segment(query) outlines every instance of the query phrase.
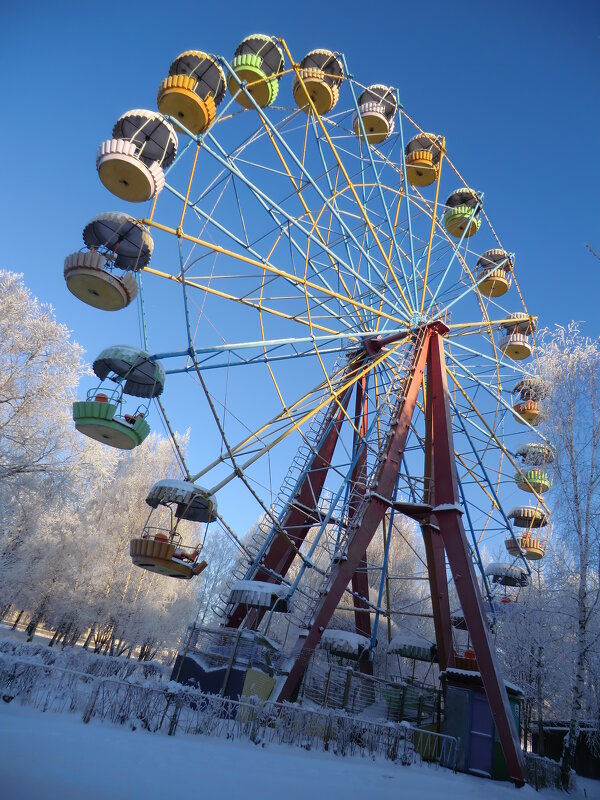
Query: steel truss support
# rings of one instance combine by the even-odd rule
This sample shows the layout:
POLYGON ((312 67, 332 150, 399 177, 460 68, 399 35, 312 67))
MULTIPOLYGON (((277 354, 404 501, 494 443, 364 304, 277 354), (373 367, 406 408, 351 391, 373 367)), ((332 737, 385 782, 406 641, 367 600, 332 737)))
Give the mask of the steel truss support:
MULTIPOLYGON (((360 509, 366 490, 367 468, 367 451, 364 441, 368 428, 368 411, 367 374, 357 384, 356 389, 354 423, 355 428, 353 450, 353 455, 355 463, 351 478, 352 482, 349 506, 349 520, 350 524, 360 509)), ((370 606, 360 598, 369 598, 368 568, 367 558, 365 553, 352 577, 351 583, 353 594, 355 625, 356 632, 371 640, 371 625, 370 606)), ((373 674, 373 662, 366 658, 361 658, 359 662, 359 670, 365 674, 373 674)))
MULTIPOLYGON (((313 457, 304 477, 288 507, 287 511, 278 531, 254 572, 248 579, 260 581, 274 582, 273 574, 285 576, 309 531, 320 519, 319 502, 346 413, 353 387, 349 386, 337 402, 332 401, 328 411, 328 417, 325 424, 326 433, 313 457)), ((265 608, 248 610, 244 604, 239 604, 230 612, 224 626, 236 628, 243 624, 245 628, 256 628, 266 612, 265 608)))
POLYGON ((442 323, 434 322, 422 330, 416 340, 410 371, 403 381, 399 394, 396 422, 391 426, 376 476, 350 520, 343 552, 339 553, 315 605, 309 627, 299 633, 292 650, 289 673, 279 693, 278 701, 289 700, 298 686, 306 667, 347 587, 361 572, 367 549, 384 517, 386 510, 392 507, 419 520, 424 534, 440 670, 452 666, 454 661, 446 569, 446 557, 452 574, 479 668, 483 684, 511 778, 518 786, 525 782, 525 766, 518 735, 488 629, 487 622, 462 519, 454 450, 443 341, 448 329, 442 323), (395 503, 394 492, 414 411, 427 365, 426 397, 425 497, 423 505, 395 503))
MULTIPOLYGON (((435 504, 433 510, 456 588, 484 687, 510 775, 518 786, 525 782, 525 764, 519 741, 519 737, 510 708, 508 699, 490 635, 462 518, 455 461, 447 380, 442 336, 434 334, 429 341, 428 372, 428 395, 425 401, 432 411, 432 468, 435 504)), ((444 629, 448 623, 440 618, 439 626, 444 629)), ((447 631, 443 630, 442 636, 447 636, 447 631)))
POLYGON ((400 405, 397 419, 389 434, 384 458, 379 468, 377 477, 363 506, 350 522, 345 550, 341 553, 332 568, 326 585, 322 587, 321 593, 313 613, 310 628, 299 633, 292 654, 292 666, 278 697, 280 701, 290 699, 301 679, 312 653, 317 646, 328 623, 366 552, 369 545, 388 508, 392 505, 397 475, 400 467, 413 413, 425 371, 428 343, 434 330, 427 328, 424 333, 419 344, 415 349, 409 375, 404 380, 401 390, 404 398, 400 405))

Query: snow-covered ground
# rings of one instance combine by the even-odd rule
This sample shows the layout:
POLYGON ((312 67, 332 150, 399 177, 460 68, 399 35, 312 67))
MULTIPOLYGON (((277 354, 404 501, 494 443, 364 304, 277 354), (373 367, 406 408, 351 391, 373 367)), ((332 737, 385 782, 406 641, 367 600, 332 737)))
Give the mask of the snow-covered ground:
MULTIPOLYGON (((385 761, 341 757, 278 745, 263 747, 244 742, 183 735, 172 737, 95 722, 85 726, 77 715, 44 713, 12 703, 0 703, 0 794, 8 800, 33 800, 42 797, 52 800, 125 800, 172 798, 179 796, 208 797, 212 800, 313 800, 347 798, 357 794, 379 800, 436 800, 459 797, 463 800, 505 800, 509 798, 558 800, 560 793, 554 790, 536 791, 528 786, 518 791, 511 785, 453 773, 442 768, 415 766, 405 767, 385 761)), ((600 799, 600 781, 579 781, 577 790, 570 798, 600 799)))

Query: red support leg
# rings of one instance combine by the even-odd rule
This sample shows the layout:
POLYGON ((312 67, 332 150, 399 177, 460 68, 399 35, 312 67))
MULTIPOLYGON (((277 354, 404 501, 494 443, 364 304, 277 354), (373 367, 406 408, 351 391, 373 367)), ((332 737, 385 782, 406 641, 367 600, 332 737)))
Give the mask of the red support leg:
POLYGON ((289 700, 300 681, 310 658, 318 644, 327 625, 386 512, 392 503, 399 468, 425 369, 429 339, 433 333, 432 329, 426 329, 415 349, 410 372, 403 384, 402 391, 404 398, 400 407, 397 421, 390 431, 384 456, 365 508, 349 525, 346 549, 339 561, 333 565, 327 584, 322 588, 320 597, 315 606, 309 628, 298 635, 293 647, 293 664, 278 697, 279 701, 289 700))
POLYGON ((430 379, 427 403, 431 405, 433 414, 433 472, 435 479, 435 505, 433 512, 438 522, 442 539, 478 664, 484 687, 511 778, 519 786, 525 782, 525 764, 504 684, 489 634, 484 610, 463 523, 458 490, 442 335, 434 334, 430 341, 431 354, 429 359, 430 379))
MULTIPOLYGON (((438 663, 441 671, 454 664, 451 619, 444 546, 437 521, 430 516, 421 523, 425 549, 437 647, 438 663)), ((425 480, 424 503, 433 507, 435 503, 435 478, 433 470, 434 432, 433 424, 434 407, 431 401, 432 387, 431 348, 428 354, 427 381, 425 403, 425 480)))
MULTIPOLYGON (((282 530, 275 535, 259 566, 250 578, 258 581, 277 582, 272 573, 285 576, 308 532, 315 523, 319 515, 318 505, 343 422, 352 391, 350 386, 339 399, 330 404, 328 419, 333 422, 314 457, 305 477, 290 505, 281 526, 282 530)), ((239 603, 231 612, 224 626, 238 628, 244 621, 244 627, 256 628, 267 611, 263 609, 253 609, 249 611, 245 605, 239 603)))
MULTIPOLYGON (((368 565, 365 553, 352 577, 352 584, 355 624, 355 631, 370 640, 371 636, 371 621, 369 605, 359 598, 369 599, 368 565)), ((354 422, 355 427, 353 453, 358 453, 368 429, 367 408, 368 397, 366 391, 367 376, 363 376, 357 385, 356 390, 354 422)), ((352 474, 352 487, 349 505, 349 519, 352 520, 363 499, 366 487, 366 480, 367 458, 366 447, 363 446, 357 457, 352 474)), ((359 662, 359 668, 362 674, 373 675, 373 662, 365 659, 359 662)))

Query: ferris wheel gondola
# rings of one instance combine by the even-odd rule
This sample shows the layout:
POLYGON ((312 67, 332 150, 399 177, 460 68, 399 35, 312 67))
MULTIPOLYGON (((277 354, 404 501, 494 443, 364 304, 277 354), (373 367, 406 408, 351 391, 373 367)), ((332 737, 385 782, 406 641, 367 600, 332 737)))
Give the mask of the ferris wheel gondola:
POLYGON ((170 66, 168 75, 159 86, 157 100, 159 111, 184 125, 186 130, 193 134, 199 134, 205 132, 215 120, 218 106, 224 99, 226 88, 224 72, 214 56, 198 51, 186 51, 177 56, 170 66))
POLYGON ((102 142, 98 151, 96 164, 100 180, 111 193, 124 200, 132 202, 141 202, 154 198, 163 188, 165 181, 163 169, 171 164, 176 157, 178 142, 174 127, 156 112, 136 109, 123 114, 114 125, 112 134, 114 138, 102 142))
POLYGON ((185 545, 178 529, 181 520, 197 523, 209 523, 215 521, 217 512, 217 500, 204 489, 187 481, 164 479, 154 484, 145 501, 152 509, 141 535, 130 541, 130 554, 133 564, 141 568, 169 577, 181 579, 190 579, 201 574, 207 566, 207 562, 200 559, 202 545, 185 545), (167 509, 168 515, 167 525, 153 522, 157 510, 167 509))
POLYGON ((327 114, 334 108, 339 98, 339 89, 344 77, 343 66, 337 55, 327 50, 313 50, 306 55, 300 63, 300 70, 293 83, 293 90, 294 98, 298 106, 308 112, 313 106, 317 114, 327 114))

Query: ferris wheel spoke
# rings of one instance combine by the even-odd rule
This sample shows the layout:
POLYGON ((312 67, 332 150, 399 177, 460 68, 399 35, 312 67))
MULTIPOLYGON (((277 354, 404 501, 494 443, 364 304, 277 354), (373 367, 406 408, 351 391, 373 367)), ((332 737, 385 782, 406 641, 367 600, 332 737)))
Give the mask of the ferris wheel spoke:
MULTIPOLYGON (((426 313, 430 312, 449 274, 455 258, 459 260, 462 266, 471 274, 466 265, 466 261, 463 255, 461 258, 460 248, 465 238, 466 232, 468 228, 468 224, 474 219, 479 206, 476 206, 473 210, 467 224, 458 242, 452 247, 452 255, 445 269, 438 282, 435 290, 429 303, 426 313)), ((453 305, 455 300, 446 306, 441 314, 445 314, 448 308, 453 305)), ((469 287, 471 291, 475 287, 469 287)))
MULTIPOLYGON (((334 207, 338 215, 342 212, 338 205, 338 183, 340 172, 338 164, 335 168, 335 182, 332 183, 330 175, 331 171, 326 162, 321 139, 318 135, 317 130, 317 124, 314 115, 311 116, 313 131, 323 169, 332 207, 328 209, 329 213, 329 223, 327 233, 327 244, 332 245, 331 239, 332 223, 334 218, 334 207)), ((349 242, 348 237, 342 235, 341 240, 344 246, 347 261, 353 264, 353 259, 349 242)), ((380 309, 383 305, 383 298, 380 298, 380 309)), ((338 216, 335 217, 336 221, 338 216)))
MULTIPOLYGON (((227 236, 244 250, 251 253, 262 264, 268 263, 269 259, 264 257, 254 248, 248 245, 225 226, 217 221, 212 214, 210 215, 198 206, 191 204, 191 206, 197 215, 205 220, 205 222, 215 226, 219 231, 227 236)), ((288 236, 288 238, 298 252, 303 255, 303 251, 299 244, 292 237, 288 236)), ((331 310, 330 313, 332 317, 345 322, 336 310, 331 310)), ((172 190, 174 195, 183 200, 185 199, 183 195, 175 190, 172 190)), ((181 236, 193 241, 195 238, 199 242, 198 237, 190 237, 182 232, 181 236)), ((330 285, 321 277, 320 278, 328 290, 330 285)), ((275 230, 281 231, 279 224, 275 230)), ((315 269, 315 275, 319 275, 319 271, 315 269)), ((147 221, 151 225, 151 219, 147 221)), ((186 271, 191 268, 187 266, 186 271)), ((170 230, 168 232, 172 233, 174 231, 170 230)))
MULTIPOLYGON (((299 222, 294 215, 290 214, 277 204, 265 194, 259 191, 257 187, 247 178, 236 165, 225 160, 205 145, 205 149, 226 166, 230 170, 232 175, 237 175, 254 194, 262 206, 273 219, 279 230, 285 231, 285 230, 275 216, 274 208, 289 224, 293 224, 303 236, 309 235, 309 239, 312 238, 312 233, 303 226, 299 222)), ((239 244, 243 246, 243 242, 236 237, 224 226, 212 218, 210 218, 211 223, 239 244)), ((288 230, 287 235, 294 247, 301 255, 304 252, 302 248, 291 235, 288 230)), ((201 215, 206 215, 199 206, 195 206, 196 212, 201 215)), ((212 140, 217 148, 220 149, 219 143, 213 138, 212 140)), ((258 257, 262 257, 255 250, 249 250, 258 257)), ((326 282, 325 286, 330 286, 326 282)))
MULTIPOLYGON (((287 346, 294 348, 289 352, 277 354, 278 360, 291 359, 315 354, 312 350, 306 351, 300 350, 297 346, 307 344, 313 348, 316 343, 320 349, 337 342, 337 346, 325 352, 340 352, 343 345, 347 346, 351 343, 359 344, 366 339, 374 335, 375 331, 363 333, 358 332, 318 336, 285 338, 273 340, 263 339, 252 342, 240 342, 192 348, 196 356, 212 357, 223 353, 227 353, 237 357, 240 364, 250 365, 256 363, 256 355, 251 355, 246 359, 240 353, 249 350, 260 350, 264 354, 275 353, 280 349, 287 346)), ((186 350, 153 354, 152 360, 164 360, 189 356, 190 352, 186 350)), ((403 333, 405 328, 398 328, 393 333, 403 333)), ((176 369, 165 371, 169 373, 179 372, 183 370, 176 369)), ((225 367, 234 365, 226 361, 225 367)))
MULTIPOLYGON (((304 198, 303 193, 304 189, 311 185, 313 180, 308 178, 304 186, 298 184, 294 178, 280 150, 265 124, 263 119, 262 121, 282 165, 294 188, 296 195, 302 206, 304 213, 311 222, 312 228, 315 232, 322 247, 327 247, 327 243, 325 238, 319 228, 317 222, 304 198)), ((343 275, 338 268, 337 262, 329 251, 328 253, 330 265, 335 270, 346 293, 349 297, 353 295, 348 288, 344 279, 343 275)), ((301 165, 304 172, 304 158, 301 165)), ((332 208, 329 214, 333 214, 332 208)), ((307 120, 307 131, 308 129, 308 118, 307 120)), ((308 249, 307 251, 307 262, 308 260, 308 249)), ((360 313, 358 317, 362 320, 360 313)))
MULTIPOLYGON (((456 335, 473 335, 483 333, 490 326, 495 328, 499 328, 508 323, 514 323, 519 321, 523 318, 518 318, 507 314, 504 318, 477 322, 449 323, 448 326, 456 335)), ((527 317, 531 321, 535 321, 538 317, 527 317)))
MULTIPOLYGON (((243 448, 254 442, 261 442, 264 432, 285 421, 287 423, 292 416, 311 402, 311 398, 320 397, 326 386, 325 382, 321 381, 316 387, 302 395, 299 399, 285 407, 282 411, 256 431, 251 433, 236 445, 231 448, 234 454, 241 452, 243 448)), ((216 466, 223 462, 224 458, 219 457, 194 476, 195 481, 210 471, 216 466)), ((345 366, 332 376, 332 380, 342 381, 349 368, 345 366)), ((345 390, 354 384, 351 380, 346 387, 341 387, 337 393, 338 398, 345 390)), ((329 394, 322 405, 325 405, 334 398, 329 394)))
MULTIPOLYGON (((278 213, 309 242, 313 242, 315 246, 323 250, 332 260, 338 274, 341 267, 363 284, 367 288, 374 290, 365 277, 354 270, 351 265, 340 259, 340 255, 331 249, 326 243, 322 241, 312 228, 302 224, 297 216, 290 213, 258 189, 241 171, 235 164, 228 163, 223 157, 205 144, 203 148, 226 167, 232 170, 246 185, 268 212, 273 216, 273 209, 278 213)), ((347 236, 360 248, 360 245, 353 234, 347 227, 330 203, 328 206, 347 236)), ((386 301, 400 314, 407 314, 407 308, 403 308, 395 301, 391 302, 389 295, 386 301)), ((212 143, 219 149, 219 143, 211 136, 212 143)), ((290 236, 289 228, 283 228, 285 236, 290 236)), ((378 272, 371 257, 365 254, 368 260, 373 263, 374 267, 378 272)), ((313 186, 312 179, 308 176, 307 181, 313 186)), ((319 194, 323 196, 319 188, 319 194)), ((201 209, 197 210, 201 213, 201 209)))
MULTIPOLYGON (((148 273, 186 286, 201 291, 206 294, 225 299, 267 314, 280 319, 284 319, 307 327, 311 327, 307 321, 295 314, 292 315, 270 307, 261 302, 256 302, 216 289, 208 284, 201 284, 187 278, 182 279, 180 275, 174 275, 170 273, 166 273, 149 267, 143 267, 142 270, 148 273)), ((336 329, 330 328, 319 323, 313 321, 312 328, 335 335, 339 332, 336 329)))
MULTIPOLYGON (((384 260, 386 260, 386 255, 375 229, 361 201, 330 136, 325 125, 322 120, 320 115, 317 115, 317 120, 323 134, 354 198, 360 212, 384 260)), ((292 160, 305 176, 322 200, 337 218, 339 223, 345 228, 344 224, 337 214, 329 199, 321 190, 277 129, 264 112, 257 104, 253 103, 258 114, 263 124, 270 128, 274 136, 285 149, 292 160)), ((411 307, 399 282, 397 282, 397 288, 405 307, 405 312, 410 314, 411 307)), ((360 244, 353 236, 351 232, 347 230, 348 235, 353 239, 355 245, 360 248, 360 244)), ((381 277, 376 265, 372 264, 375 272, 381 277)), ((392 272, 393 277, 396 274, 392 272)))
MULTIPOLYGON (((304 236, 308 236, 309 240, 314 238, 314 233, 309 229, 302 226, 296 216, 287 212, 282 206, 277 204, 273 200, 259 190, 241 171, 237 165, 223 159, 223 156, 204 146, 220 163, 232 170, 245 182, 248 187, 262 202, 267 210, 272 206, 291 224, 298 228, 304 236)), ((324 248, 330 257, 335 257, 339 262, 339 254, 332 253, 328 248, 324 248)), ((219 144, 213 137, 212 140, 217 149, 222 150, 219 144)), ((343 267, 348 268, 348 265, 342 262, 343 267)), ((322 242, 317 241, 315 243, 322 246, 322 242)), ((309 181, 311 186, 313 185, 312 179, 309 181)), ((333 214, 334 209, 330 209, 333 214)))
MULTIPOLYGON (((294 405, 299 417, 290 423, 289 416, 290 409, 279 415, 272 421, 263 426, 256 432, 247 438, 231 451, 236 455, 244 448, 256 441, 265 434, 268 429, 272 429, 275 423, 285 422, 286 426, 283 432, 278 432, 274 439, 264 446, 238 467, 244 471, 250 467, 282 441, 304 425, 326 406, 333 401, 339 400, 341 394, 354 385, 380 363, 402 347, 402 341, 392 346, 389 352, 383 352, 367 365, 352 372, 352 375, 333 391, 333 395, 329 390, 322 399, 318 399, 317 403, 306 412, 301 405, 309 395, 294 405)), ((212 488, 211 493, 216 493, 237 476, 234 471, 212 488)), ((195 481, 204 475, 224 459, 220 458, 193 477, 195 481)))
POLYGON ((454 306, 468 296, 478 291, 480 284, 483 282, 484 278, 476 280, 471 271, 464 260, 457 251, 457 257, 471 280, 471 284, 463 291, 443 306, 440 312, 440 316, 444 317, 449 311, 454 306))
MULTIPOLYGON (((302 287, 306 286, 329 297, 349 304, 353 307, 367 310, 371 309, 368 304, 347 297, 333 290, 330 290, 311 281, 303 280, 292 273, 287 272, 272 265, 227 249, 208 241, 198 238, 177 230, 145 218, 143 224, 159 229, 183 239, 196 243, 217 253, 237 259, 245 263, 265 270, 287 281, 293 286, 302 287)), ((403 322, 398 318, 382 311, 382 316, 397 323, 403 322)), ((151 273, 149 268, 144 268, 151 273)))
MULTIPOLYGON (((386 260, 389 271, 393 272, 391 260, 391 251, 393 246, 396 256, 396 258, 401 270, 404 284, 407 288, 410 287, 410 282, 404 267, 403 258, 396 239, 396 230, 397 222, 400 206, 400 201, 402 194, 401 189, 399 192, 396 216, 393 224, 389 214, 389 207, 384 198, 381 177, 384 167, 378 172, 373 155, 373 151, 371 147, 367 145, 367 151, 370 165, 375 178, 373 189, 377 188, 385 216, 389 233, 390 243, 390 248, 386 260)), ((349 83, 351 90, 356 114, 360 117, 358 103, 354 87, 354 83, 351 79, 349 83)), ((416 290, 416 286, 413 273, 413 296, 412 301, 414 309, 418 304, 416 290)), ((414 264, 414 257, 411 262, 414 264)))
MULTIPOLYGON (((441 171, 443 160, 445 147, 442 147, 441 152, 439 166, 439 174, 436 184, 435 194, 431 219, 431 223, 429 235, 429 240, 426 253, 426 258, 423 276, 423 285, 420 309, 422 314, 424 309, 427 289, 433 238, 437 219, 437 211, 439 195, 441 171)), ((430 303, 425 313, 429 314, 435 299, 437 293, 433 293, 430 303)), ((446 272, 448 272, 451 261, 446 272)), ((438 282, 438 290, 440 285, 438 282)))
MULTIPOLYGON (((412 213, 410 192, 405 189, 407 214, 407 224, 410 247, 410 258, 412 266, 412 272, 414 292, 417 303, 415 303, 415 309, 418 304, 417 264, 415 256, 413 230, 412 223, 412 213)), ((402 120, 403 114, 403 110, 399 108, 398 113, 399 125, 401 144, 401 149, 402 169, 406 176, 405 145, 404 134, 402 120)), ((425 283, 423 290, 425 292, 425 283)))
POLYGON ((456 338, 452 338, 452 348, 456 348, 463 352, 467 353, 477 359, 482 359, 486 362, 493 364, 499 369, 501 366, 509 372, 515 375, 522 376, 523 369, 513 362, 508 360, 500 362, 499 358, 494 358, 467 346, 459 342, 456 338))

